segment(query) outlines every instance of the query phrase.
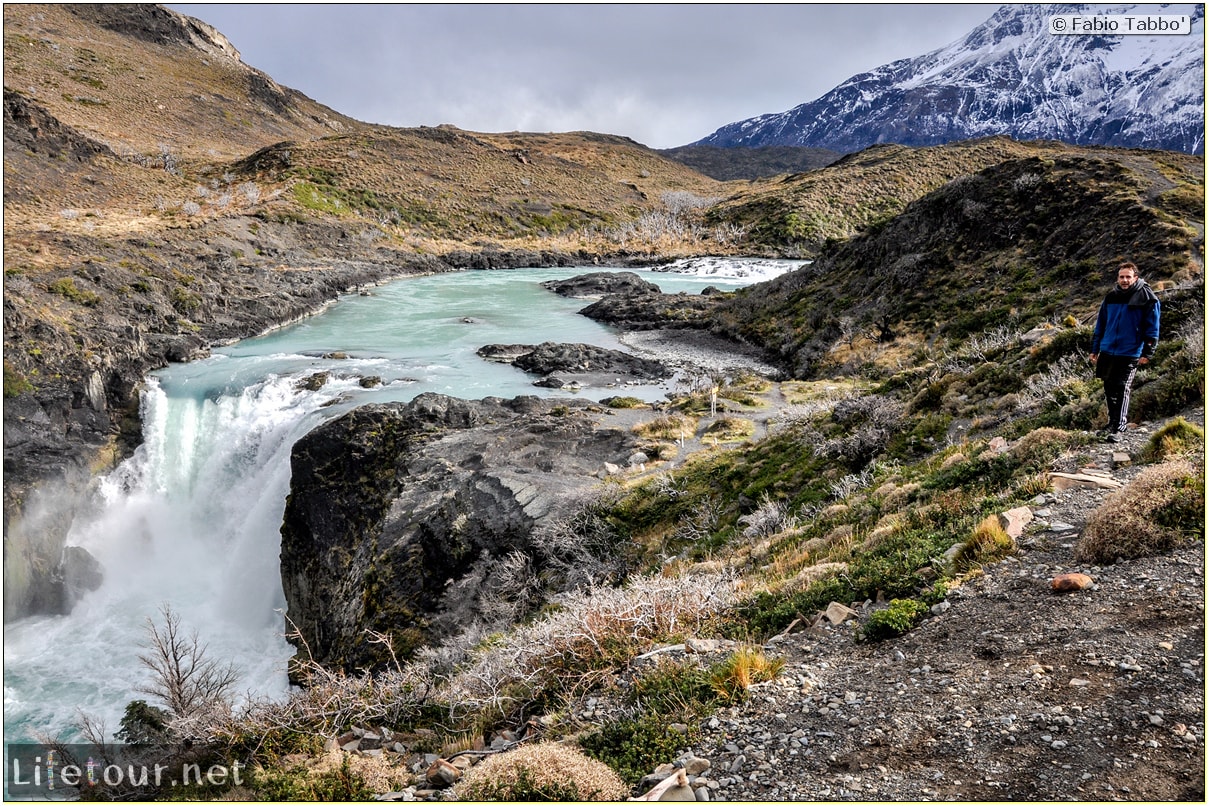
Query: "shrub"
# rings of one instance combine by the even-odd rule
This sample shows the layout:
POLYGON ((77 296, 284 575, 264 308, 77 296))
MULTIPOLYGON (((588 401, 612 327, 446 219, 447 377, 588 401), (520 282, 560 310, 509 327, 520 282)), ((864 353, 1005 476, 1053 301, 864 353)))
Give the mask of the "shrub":
POLYGON ((704 713, 714 700, 714 692, 710 685, 708 673, 692 662, 680 663, 661 657, 655 666, 637 675, 629 692, 629 698, 632 704, 640 706, 645 714, 689 714, 704 713))
POLYGON ((1170 421, 1153 434, 1140 455, 1144 462, 1160 462, 1173 457, 1202 453, 1204 449, 1204 431, 1180 416, 1170 421))
POLYGON ((259 797, 269 801, 338 801, 371 800, 374 793, 370 790, 365 781, 353 768, 348 754, 340 753, 341 759, 339 764, 329 765, 325 768, 312 768, 300 762, 287 767, 254 767, 251 771, 249 784, 259 797))
POLYGON ((1078 561, 1101 564, 1153 555, 1204 537, 1204 472, 1185 460, 1174 460, 1146 468, 1128 486, 1112 495, 1089 517, 1087 525, 1073 552, 1078 561))
POLYGON ((1019 462, 1022 467, 1041 469, 1058 457, 1071 440, 1071 434, 1065 430, 1049 427, 1042 427, 1033 430, 1021 437, 1011 449, 1011 453, 1019 462))
POLYGON ((601 400, 601 403, 611 408, 622 409, 628 409, 643 407, 646 403, 637 397, 628 396, 614 396, 601 400))
POLYGON ((998 520, 998 516, 989 516, 978 525, 971 536, 961 545, 954 559, 954 567, 962 573, 981 565, 997 561, 1013 553, 1016 549, 1014 541, 1004 530, 998 520))
POLYGON ((753 421, 736 417, 725 416, 719 418, 706 429, 705 436, 717 442, 729 442, 746 440, 754 434, 755 428, 753 421))
POLYGON ((59 295, 79 304, 89 307, 96 306, 100 301, 100 296, 95 292, 77 287, 73 278, 67 277, 54 281, 47 286, 47 290, 51 293, 59 295))
POLYGON ((636 783, 658 766, 678 756, 694 740, 671 729, 667 720, 661 716, 648 714, 640 717, 615 720, 602 726, 600 730, 579 738, 579 743, 588 756, 606 764, 624 780, 636 783))
POLYGON ((170 716, 167 712, 142 700, 134 700, 128 703, 123 717, 120 722, 120 728, 114 735, 118 740, 131 745, 142 745, 168 741, 167 723, 170 716))
POLYGON ((8 361, 3 361, 3 398, 9 398, 16 397, 24 393, 33 392, 34 388, 27 378, 15 369, 8 361))
POLYGON ((189 314, 197 310, 201 305, 202 300, 200 296, 179 286, 175 286, 171 291, 169 296, 172 307, 182 314, 189 314))
POLYGON ((624 801, 630 790, 617 774, 602 762, 590 758, 573 746, 554 743, 542 743, 491 756, 469 770, 452 790, 457 800, 478 801, 624 801))
POLYGON ((901 635, 910 630, 922 617, 927 610, 927 606, 921 602, 913 599, 893 599, 886 608, 873 612, 861 631, 861 637, 866 640, 880 640, 901 635))

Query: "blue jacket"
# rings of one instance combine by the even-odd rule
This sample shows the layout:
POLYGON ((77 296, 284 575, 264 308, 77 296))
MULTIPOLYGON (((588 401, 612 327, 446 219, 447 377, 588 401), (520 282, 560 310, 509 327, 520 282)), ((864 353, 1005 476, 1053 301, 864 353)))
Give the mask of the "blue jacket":
POLYGON ((1130 357, 1151 357, 1159 336, 1160 304, 1155 294, 1143 280, 1139 279, 1132 286, 1124 290, 1116 287, 1106 296, 1100 308, 1092 339, 1091 353, 1130 357))

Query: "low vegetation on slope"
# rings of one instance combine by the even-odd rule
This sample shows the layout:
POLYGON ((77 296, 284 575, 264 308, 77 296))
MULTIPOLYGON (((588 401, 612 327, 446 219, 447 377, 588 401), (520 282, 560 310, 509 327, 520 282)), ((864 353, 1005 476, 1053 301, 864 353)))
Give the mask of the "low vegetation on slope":
POLYGON ((825 374, 844 362, 848 372, 859 371, 862 359, 885 365, 909 359, 914 350, 953 350, 972 337, 1001 326, 1028 329, 1047 322, 1055 324, 1070 316, 1087 323, 1111 283, 1117 262, 1131 259, 1156 289, 1176 287, 1200 279, 1204 232, 1203 207, 1194 202, 1205 197, 1203 166, 1190 157, 1159 152, 1116 151, 1100 155, 1069 152, 1007 160, 949 182, 852 239, 833 244, 810 266, 740 292, 723 304, 715 320, 718 331, 760 346, 795 377, 825 374))

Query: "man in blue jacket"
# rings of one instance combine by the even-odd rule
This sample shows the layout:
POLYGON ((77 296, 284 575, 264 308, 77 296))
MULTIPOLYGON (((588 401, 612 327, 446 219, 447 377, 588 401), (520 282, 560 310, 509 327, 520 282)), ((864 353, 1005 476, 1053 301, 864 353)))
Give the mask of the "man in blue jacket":
POLYGON ((1118 442, 1120 433, 1126 430, 1131 388, 1137 366, 1147 364, 1154 351, 1159 336, 1160 302, 1144 280, 1139 278, 1137 268, 1132 262, 1124 262, 1118 268, 1117 283, 1106 296, 1100 308, 1092 339, 1090 359, 1095 366, 1097 376, 1103 380, 1109 419, 1105 439, 1109 442, 1118 442))

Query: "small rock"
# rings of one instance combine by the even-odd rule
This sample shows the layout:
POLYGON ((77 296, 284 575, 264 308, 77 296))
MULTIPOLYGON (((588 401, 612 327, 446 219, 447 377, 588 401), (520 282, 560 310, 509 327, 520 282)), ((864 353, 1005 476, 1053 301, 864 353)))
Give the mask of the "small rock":
POLYGON ((446 760, 438 758, 426 771, 425 778, 429 785, 439 787, 447 787, 452 785, 460 779, 462 773, 458 768, 446 760))
POLYGON ((824 616, 832 625, 838 625, 849 619, 857 617, 856 611, 838 602, 833 601, 828 606, 824 612, 824 616))
POLYGON ((1079 573, 1069 573, 1060 575, 1053 578, 1051 582, 1051 589, 1056 592, 1067 592, 1083 590, 1094 584, 1094 580, 1090 576, 1079 573))
POLYGON ((1014 539, 1021 538, 1025 528, 1033 520, 1033 513, 1030 507, 1022 506, 1000 513, 998 517, 1000 525, 1008 535, 1014 539))

